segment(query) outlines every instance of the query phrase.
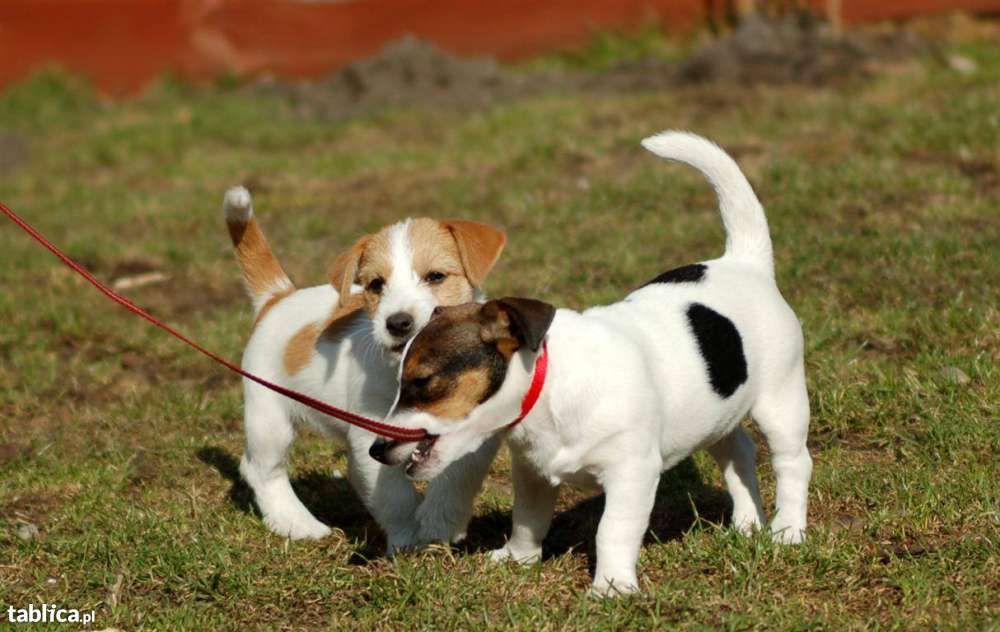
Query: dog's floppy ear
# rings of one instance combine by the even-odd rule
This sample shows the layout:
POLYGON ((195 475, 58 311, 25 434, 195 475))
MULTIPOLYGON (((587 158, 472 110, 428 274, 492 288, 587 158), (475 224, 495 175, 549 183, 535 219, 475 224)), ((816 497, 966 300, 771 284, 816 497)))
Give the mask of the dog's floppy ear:
POLYGON ((456 242, 460 258, 467 277, 474 287, 480 287, 485 278, 499 258, 506 243, 506 235, 503 231, 483 223, 464 220, 447 220, 440 223, 449 230, 456 242))
POLYGON ((352 285, 355 281, 361 258, 368 243, 371 238, 370 234, 358 239, 352 247, 338 256, 331 265, 329 272, 329 277, 332 284, 339 292, 339 306, 346 307, 352 303, 350 290, 352 285))
POLYGON ((550 326, 555 314, 555 309, 551 304, 532 299, 508 297, 487 302, 480 312, 482 321, 481 336, 484 342, 494 342, 503 354, 508 355, 525 345, 533 351, 538 350, 550 326))

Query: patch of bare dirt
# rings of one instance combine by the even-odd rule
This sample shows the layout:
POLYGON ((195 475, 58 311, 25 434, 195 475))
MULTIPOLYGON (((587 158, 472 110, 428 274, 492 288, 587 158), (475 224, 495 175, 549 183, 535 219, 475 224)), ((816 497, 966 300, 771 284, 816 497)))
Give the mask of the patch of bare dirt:
POLYGON ((130 298, 156 316, 168 319, 172 322, 181 321, 196 314, 231 308, 235 304, 244 304, 246 295, 238 283, 215 282, 211 280, 188 277, 170 277, 163 282, 126 293, 130 298))
POLYGON ((163 269, 163 263, 156 260, 144 258, 128 258, 117 261, 110 262, 100 267, 99 271, 103 272, 109 268, 110 270, 107 274, 111 279, 159 271, 163 269))
POLYGON ((879 30, 875 29, 851 30, 837 35, 827 22, 810 13, 801 13, 776 19, 756 18, 747 19, 732 33, 706 45, 678 66, 674 80, 680 83, 723 82, 743 85, 788 83, 823 84, 870 74, 882 66, 932 51, 927 41, 906 29, 879 30))
POLYGON ((271 78, 252 85, 251 91, 286 96, 301 115, 334 121, 396 105, 455 110, 481 110, 508 99, 533 95, 662 90, 681 85, 720 82, 743 85, 765 83, 791 83, 824 84, 870 74, 880 68, 932 50, 926 40, 903 28, 855 30, 836 35, 825 21, 809 13, 780 17, 747 19, 738 29, 697 49, 689 58, 678 63, 653 58, 626 62, 602 72, 517 72, 499 65, 493 58, 456 56, 443 51, 428 42, 409 36, 389 44, 374 56, 356 62, 318 82, 288 83, 271 78))
POLYGON ((129 488, 134 489, 142 488, 153 482, 158 480, 163 469, 157 458, 149 452, 144 450, 137 450, 128 463, 128 474, 126 480, 129 488))
POLYGON ((0 505, 0 518, 13 523, 20 521, 35 524, 44 529, 49 517, 56 512, 69 500, 74 496, 77 490, 68 488, 64 489, 53 489, 41 492, 14 495, 4 500, 0 505))
POLYGON ((31 444, 20 442, 7 442, 5 443, 0 443, 0 469, 21 459, 26 459, 30 457, 33 451, 31 444))
MULTIPOLYGON (((125 296, 157 317, 171 320, 173 324, 195 315, 229 308, 235 303, 245 303, 245 294, 241 286, 229 279, 218 279, 175 270, 154 259, 142 258, 127 258, 119 260, 111 260, 100 257, 77 254, 73 257, 84 267, 107 284, 118 290, 125 296)), ((31 277, 29 281, 51 285, 53 273, 61 280, 66 279, 79 280, 71 270, 55 267, 56 273, 44 272, 31 277)), ((107 303, 108 313, 113 313, 115 308, 107 303)), ((122 318, 127 318, 122 311, 122 318)))
POLYGON ((955 168, 965 177, 969 180, 976 189, 984 193, 993 193, 1000 189, 1000 164, 995 160, 985 157, 965 157, 924 150, 918 151, 908 151, 902 156, 906 159, 920 164, 939 165, 955 168))
POLYGON ((262 81, 253 88, 262 92, 287 95, 301 114, 328 119, 340 119, 392 106, 417 106, 462 110, 487 108, 499 101, 541 91, 537 76, 513 73, 501 67, 496 60, 486 57, 460 57, 445 52, 428 42, 409 35, 386 46, 374 56, 352 63, 321 82, 291 84, 275 80, 262 81))
POLYGON ((0 178, 7 176, 13 173, 23 164, 29 159, 29 148, 27 140, 21 136, 7 131, 0 130, 0 178))

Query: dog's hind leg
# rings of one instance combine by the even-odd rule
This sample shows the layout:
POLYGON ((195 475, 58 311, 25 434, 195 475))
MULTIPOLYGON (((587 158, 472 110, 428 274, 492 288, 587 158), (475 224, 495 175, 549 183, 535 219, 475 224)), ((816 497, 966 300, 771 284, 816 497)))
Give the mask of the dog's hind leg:
POLYGON ((766 384, 750 413, 765 435, 771 452, 776 481, 775 515, 770 525, 775 541, 786 543, 797 543, 803 541, 806 522, 808 489, 812 470, 812 461, 807 448, 807 437, 809 421, 809 406, 803 364, 800 359, 786 378, 770 388, 766 384))
POLYGON ((742 426, 737 426, 731 433, 708 449, 718 464, 733 502, 732 524, 742 533, 748 534, 762 525, 764 519, 756 472, 756 445, 742 426))
POLYGON ((253 490, 257 505, 268 528, 276 534, 296 539, 312 538, 318 539, 330 534, 330 529, 315 518, 296 496, 291 486, 286 469, 287 452, 294 438, 294 429, 286 408, 277 395, 251 384, 245 387, 245 415, 246 449, 240 463, 240 473, 253 490))

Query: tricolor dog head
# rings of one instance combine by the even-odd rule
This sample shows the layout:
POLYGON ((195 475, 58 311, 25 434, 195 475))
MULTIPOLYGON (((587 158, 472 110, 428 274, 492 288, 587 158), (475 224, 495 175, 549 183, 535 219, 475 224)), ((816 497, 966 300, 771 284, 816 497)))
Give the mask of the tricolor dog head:
POLYGON ((400 443, 378 438, 369 454, 387 465, 405 464, 407 475, 417 479, 432 479, 452 462, 475 450, 491 435, 515 419, 523 396, 523 379, 510 379, 516 371, 519 378, 532 374, 535 356, 556 313, 552 306, 532 299, 506 298, 480 304, 472 303, 451 307, 439 307, 434 310, 434 317, 409 345, 401 366, 399 396, 387 423, 408 428, 424 428, 432 436, 418 443, 400 443))
POLYGON ((392 225, 374 234, 362 237, 346 252, 340 255, 331 266, 330 280, 340 293, 340 307, 345 310, 364 309, 373 323, 374 338, 385 348, 399 354, 405 345, 429 320, 435 307, 455 305, 475 300, 481 284, 498 259, 506 242, 506 233, 485 224, 462 220, 440 221, 419 217, 392 225))

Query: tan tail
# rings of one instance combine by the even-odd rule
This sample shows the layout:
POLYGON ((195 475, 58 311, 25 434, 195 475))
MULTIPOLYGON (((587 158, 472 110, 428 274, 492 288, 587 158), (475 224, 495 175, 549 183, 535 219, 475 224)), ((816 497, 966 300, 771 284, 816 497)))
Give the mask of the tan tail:
POLYGON ((224 200, 224 210, 226 222, 243 275, 247 291, 252 301, 255 314, 259 314, 266 304, 276 298, 282 297, 294 291, 294 286, 274 255, 253 213, 252 199, 248 190, 241 186, 230 188, 226 193, 224 200))

